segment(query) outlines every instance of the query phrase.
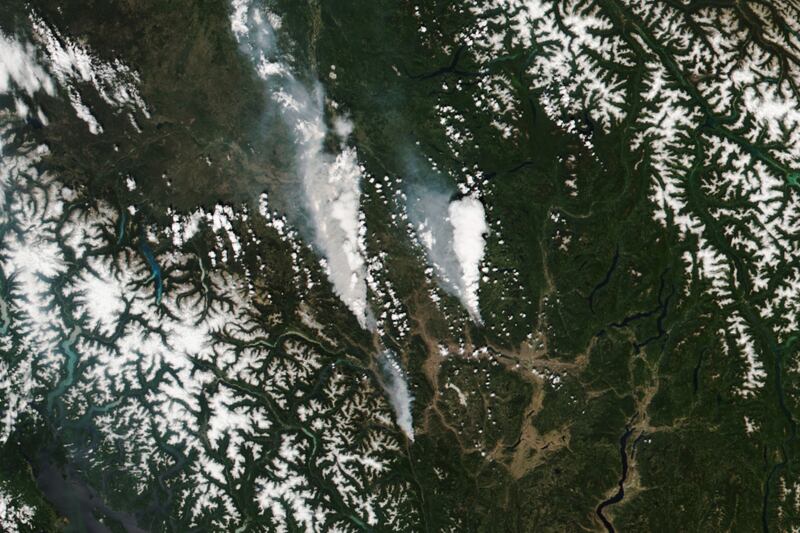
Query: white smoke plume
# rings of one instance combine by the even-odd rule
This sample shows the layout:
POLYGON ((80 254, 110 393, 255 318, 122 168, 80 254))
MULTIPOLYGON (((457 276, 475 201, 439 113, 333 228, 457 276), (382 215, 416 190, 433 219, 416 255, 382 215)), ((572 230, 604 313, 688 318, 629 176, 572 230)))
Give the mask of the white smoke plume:
POLYGON ((387 349, 382 352, 378 359, 383 375, 384 387, 389 397, 390 402, 396 415, 397 423, 401 430, 405 433, 409 440, 414 441, 414 436, 412 414, 411 409, 413 398, 409 391, 404 371, 395 357, 392 351, 387 349))
POLYGON ((481 323, 478 292, 480 276, 480 263, 484 255, 485 243, 484 236, 488 231, 483 205, 476 198, 468 197, 451 201, 452 194, 443 186, 436 187, 429 181, 422 185, 413 185, 408 196, 407 212, 420 242, 425 249, 429 262, 434 269, 440 285, 444 290, 458 298, 476 323, 481 323))
POLYGON ((448 209, 449 217, 453 230, 453 239, 452 246, 461 267, 461 299, 476 322, 481 323, 478 292, 480 276, 480 263, 483 259, 485 248, 485 241, 484 236, 488 231, 484 207, 480 201, 471 197, 465 197, 450 204, 448 209))
POLYGON ((280 60, 280 53, 276 45, 275 32, 280 26, 280 19, 275 15, 252 8, 247 0, 235 0, 233 4, 232 29, 242 49, 255 63, 259 76, 264 80, 271 99, 277 106, 283 120, 295 136, 296 163, 302 182, 306 205, 314 230, 314 242, 325 258, 329 277, 337 294, 354 314, 363 328, 373 329, 374 321, 367 305, 366 267, 364 257, 364 229, 360 213, 360 191, 361 171, 355 150, 343 144, 353 127, 340 118, 336 123, 336 129, 342 139, 341 151, 337 156, 324 151, 324 141, 328 131, 324 119, 322 86, 316 82, 311 90, 295 77, 285 63, 280 60))
MULTIPOLYGON (((360 185, 362 174, 355 149, 347 147, 345 143, 353 128, 350 122, 340 116, 334 120, 334 131, 342 142, 339 153, 334 155, 324 151, 324 140, 328 133, 323 110, 324 97, 321 85, 316 82, 310 90, 295 77, 285 63, 280 60, 274 32, 280 27, 280 20, 275 14, 263 13, 252 7, 248 0, 233 0, 232 29, 243 52, 251 58, 282 118, 294 135, 297 169, 301 177, 306 206, 315 230, 315 244, 325 257, 329 277, 336 292, 354 314, 363 328, 375 331, 375 321, 367 303, 365 248, 364 242, 366 230, 360 208, 360 185)), ((382 382, 396 416, 397 425, 413 441, 412 400, 403 370, 390 351, 383 349, 378 359, 383 378, 382 382)))

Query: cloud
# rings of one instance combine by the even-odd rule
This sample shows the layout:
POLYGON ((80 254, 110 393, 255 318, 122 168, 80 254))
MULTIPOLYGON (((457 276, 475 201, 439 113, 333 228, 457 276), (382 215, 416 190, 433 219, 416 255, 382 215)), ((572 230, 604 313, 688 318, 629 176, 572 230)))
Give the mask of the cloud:
POLYGON ((260 12, 244 0, 234 0, 231 20, 232 29, 243 51, 253 62, 259 75, 264 81, 271 100, 277 105, 281 118, 294 136, 296 166, 301 179, 305 202, 314 230, 314 243, 324 256, 329 277, 336 292, 357 318, 362 327, 374 329, 374 321, 367 305, 366 264, 364 258, 364 240, 365 230, 360 210, 360 191, 361 171, 355 149, 347 147, 345 143, 353 126, 342 117, 335 121, 336 132, 341 140, 339 154, 332 154, 324 150, 324 142, 328 132, 324 119, 324 98, 322 86, 317 82, 309 88, 295 77, 280 56, 275 37, 275 31, 280 25, 280 19, 274 14, 260 12))
MULTIPOLYGON (((105 102, 117 109, 127 108, 131 112, 140 111, 146 118, 150 116, 137 88, 140 81, 138 74, 118 60, 111 62, 103 61, 86 46, 73 41, 45 23, 40 17, 31 12, 30 16, 35 39, 42 48, 42 58, 47 67, 47 71, 38 63, 36 49, 33 45, 21 43, 0 33, 0 94, 16 93, 15 105, 18 116, 25 118, 34 110, 39 121, 46 125, 47 119, 42 111, 30 101, 26 102, 20 97, 23 92, 32 100, 36 92, 43 91, 52 97, 56 94, 56 81, 64 89, 77 116, 86 123, 91 133, 99 134, 104 131, 89 107, 85 104, 78 84, 91 85, 105 102)), ((129 119, 135 124, 135 117, 129 112, 129 119)))
POLYGON ((31 13, 30 18, 37 39, 43 46, 52 72, 61 85, 69 91, 71 100, 79 99, 77 83, 83 83, 91 85, 103 101, 116 109, 127 109, 133 112, 139 111, 147 118, 151 117, 138 88, 141 82, 139 74, 118 59, 111 61, 102 60, 91 48, 60 33, 57 28, 48 26, 42 18, 31 13))
POLYGON ((44 69, 37 63, 35 51, 32 45, 21 43, 0 33, 0 94, 6 94, 12 92, 15 88, 24 92, 31 97, 38 91, 43 90, 50 95, 55 94, 55 86, 52 79, 44 69))

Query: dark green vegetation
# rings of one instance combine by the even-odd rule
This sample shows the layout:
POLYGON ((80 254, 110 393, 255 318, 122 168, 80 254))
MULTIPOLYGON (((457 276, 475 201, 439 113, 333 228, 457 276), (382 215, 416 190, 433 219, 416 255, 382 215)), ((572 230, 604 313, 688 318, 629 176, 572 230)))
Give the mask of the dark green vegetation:
MULTIPOLYGON (((426 412, 427 432, 417 438, 412 460, 427 501, 427 528, 436 531, 442 515, 465 516, 470 531, 571 531, 599 528, 595 507, 616 492, 621 472, 619 441, 628 428, 633 431, 625 450, 630 466, 623 503, 604 510, 620 531, 747 531, 760 529, 767 451, 781 444, 782 422, 776 422, 776 433, 761 444, 746 437, 742 420, 745 402, 734 393, 741 375, 736 362, 723 353, 718 337, 724 327, 718 307, 704 294, 702 285, 686 278, 681 257, 686 246, 653 222, 647 192, 651 179, 646 166, 633 167, 645 155, 629 151, 631 131, 623 125, 606 135, 593 134, 594 153, 589 153, 575 136, 562 133, 545 115, 525 78, 526 54, 515 50, 487 65, 475 65, 463 43, 450 39, 463 24, 462 16, 441 4, 422 7, 422 20, 435 19, 438 25, 425 46, 410 22, 412 6, 399 10, 390 2, 344 5, 323 4, 316 48, 320 73, 336 64, 337 82, 326 84, 331 95, 353 112, 360 152, 373 172, 403 175, 403 154, 396 149, 419 139, 423 151, 446 170, 477 166, 489 178, 486 196, 493 209, 490 218, 503 222, 501 233, 490 237, 488 252, 492 264, 519 270, 519 284, 481 286, 482 307, 487 328, 475 333, 499 347, 516 345, 532 331, 545 347, 537 353, 520 353, 490 373, 529 376, 530 369, 553 370, 563 377, 557 389, 546 385, 538 402, 526 377, 508 377, 484 386, 482 378, 469 382, 475 363, 450 360, 439 368, 440 395, 435 403, 417 402, 417 411, 426 412), (498 143, 484 113, 471 111, 478 78, 500 73, 514 81, 520 135, 512 141, 498 143), (467 145, 456 158, 447 150, 441 128, 435 127, 434 102, 462 110, 478 148, 467 145), (493 409, 498 429, 488 430, 485 405, 461 407, 454 392, 443 387, 445 379, 464 391, 497 392, 503 405, 493 409), (493 461, 486 462, 472 446, 479 428, 493 461), (449 475, 438 484, 434 474, 419 476, 427 460, 449 475), (510 338, 491 335, 491 325, 509 325, 510 338), (578 196, 571 197, 564 184, 570 177, 577 180, 578 196), (464 89, 443 91, 442 83, 464 89), (371 50, 368 60, 356 51, 371 50)), ((758 408, 775 411, 769 418, 782 419, 774 404, 758 408)), ((591 119, 586 116, 583 127, 592 132, 591 119)))
POLYGON ((2 458, 0 465, 0 483, 4 487, 14 487, 25 501, 35 504, 38 510, 32 522, 32 531, 56 531, 65 525, 51 509, 44 499, 36 485, 31 467, 29 463, 31 459, 30 452, 37 449, 46 437, 32 427, 20 427, 15 439, 5 444, 0 451, 2 458))
MULTIPOLYGON (((798 453, 793 419, 799 415, 795 380, 784 377, 781 360, 794 354, 793 346, 777 346, 766 325, 757 334, 768 350, 769 378, 759 399, 739 396, 743 361, 727 352, 725 314, 708 294, 708 284, 686 270, 683 255, 695 245, 654 221, 648 193, 652 178, 648 152, 630 149, 634 128, 626 122, 605 133, 595 129, 590 114, 573 118, 591 139, 593 150, 554 123, 543 110, 525 72, 537 50, 508 50, 508 54, 481 65, 457 35, 470 16, 439 1, 419 7, 422 19, 436 21, 422 40, 412 3, 372 0, 355 2, 277 2, 300 79, 323 79, 327 94, 351 115, 360 160, 372 176, 411 179, 411 157, 430 158, 444 175, 461 176, 464 168, 479 176, 493 231, 488 237, 487 263, 496 269, 481 286, 482 328, 465 319, 456 300, 445 298, 439 309, 431 303, 423 276, 424 260, 390 218, 395 209, 370 182, 362 185, 370 251, 388 253, 382 280, 392 284, 412 320, 411 334, 386 341, 401 355, 413 385, 416 436, 393 475, 409 482, 422 519, 414 530, 436 532, 460 522, 460 531, 507 532, 603 530, 601 515, 618 531, 774 531, 797 520, 796 512, 775 498, 780 483, 792 484, 798 453), (512 80, 517 136, 503 141, 474 103, 481 79, 500 74, 512 80), (475 138, 453 154, 434 106, 458 109, 475 138), (489 347, 478 355, 439 357, 438 346, 489 347), (749 412, 768 422, 748 436, 743 419, 749 412), (600 506, 617 493, 626 462, 622 500, 600 506), (336 80, 325 79, 335 64, 336 80), (576 195, 564 183, 574 179, 576 195)), ((67 2, 62 12, 44 2, 36 8, 68 34, 85 38, 95 49, 123 57, 140 72, 142 96, 151 107, 152 120, 141 122, 143 134, 133 134, 127 121, 97 113, 108 132, 91 137, 55 98, 48 109, 54 124, 39 133, 54 151, 48 163, 115 205, 137 204, 143 211, 121 225, 129 232, 121 241, 134 247, 145 224, 164 221, 167 206, 183 210, 220 201, 252 204, 262 190, 277 194, 276 208, 290 205, 285 185, 293 181, 285 150, 286 133, 266 108, 261 87, 230 35, 227 4, 209 1, 67 2), (132 194, 123 188, 126 175, 134 175, 141 187, 132 194)), ((241 264, 256 273, 262 257, 271 257, 271 273, 254 277, 259 309, 286 330, 294 330, 300 301, 290 288, 290 250, 269 229, 241 222, 239 234, 251 228, 262 241, 262 249, 246 248, 241 264)), ((311 290, 303 302, 323 312, 325 333, 360 357, 346 372, 368 375, 370 341, 326 284, 311 290)), ((14 439, 4 449, 0 478, 34 495, 35 487, 22 451, 33 444, 14 439)), ((57 530, 55 515, 37 516, 37 530, 57 530)), ((205 259, 208 247, 201 234, 187 246, 205 259)), ((704 209, 700 188, 691 188, 690 204, 704 209)), ((634 67, 627 80, 634 93, 641 81, 634 67)), ((628 113, 634 117, 644 102, 632 101, 628 113)), ((325 277, 307 250, 315 277, 325 277)), ((181 281, 199 279, 199 272, 181 273, 181 281)), ((746 306, 747 292, 733 295, 746 306)), ((175 281, 165 272, 165 291, 175 281)))
MULTIPOLYGON (((43 2, 35 5, 35 11, 47 23, 57 25, 65 35, 85 40, 108 61, 120 58, 139 68, 142 95, 149 107, 151 119, 137 118, 142 134, 137 133, 131 123, 97 98, 89 101, 106 133, 95 137, 76 118, 65 101, 51 98, 43 107, 52 124, 40 132, 54 151, 53 165, 68 178, 89 184, 93 190, 113 195, 124 195, 124 177, 132 175, 140 185, 143 207, 155 207, 154 216, 169 206, 185 210, 214 201, 241 201, 256 197, 270 179, 275 180, 287 163, 281 160, 286 142, 280 131, 267 131, 262 122, 265 111, 261 88, 250 66, 237 57, 237 47, 230 34, 229 7, 225 2, 195 1, 168 2, 135 0, 128 2, 72 1, 61 4, 43 2)), ((28 2, 13 2, 0 24, 25 31, 28 2)))

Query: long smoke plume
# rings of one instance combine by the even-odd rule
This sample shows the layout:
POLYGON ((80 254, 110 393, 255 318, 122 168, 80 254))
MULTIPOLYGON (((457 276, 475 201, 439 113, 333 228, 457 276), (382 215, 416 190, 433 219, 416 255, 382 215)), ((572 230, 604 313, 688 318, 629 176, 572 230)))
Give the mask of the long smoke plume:
MULTIPOLYGON (((278 16, 263 13, 242 0, 236 0, 233 5, 232 28, 242 50, 253 62, 284 122, 294 136, 295 162, 302 184, 306 207, 314 229, 314 242, 325 258, 329 277, 337 294, 355 315, 362 327, 369 328, 371 318, 367 305, 366 270, 363 249, 364 229, 360 219, 360 187, 361 173, 355 149, 345 146, 346 138, 341 138, 340 152, 335 155, 324 151, 324 143, 328 130, 324 120, 324 91, 317 81, 310 90, 298 80, 281 60, 274 31, 281 26, 278 16)), ((349 132, 346 124, 336 128, 339 134, 346 136, 349 132)))
MULTIPOLYGON (((341 118, 334 122, 334 130, 341 143, 339 153, 334 155, 324 150, 325 139, 329 132, 324 120, 324 95, 321 85, 316 81, 310 90, 295 77, 280 57, 274 31, 280 27, 280 18, 251 7, 247 0, 235 0, 233 4, 232 29, 241 49, 253 62, 284 122, 294 136, 296 166, 301 179, 305 201, 314 229, 314 242, 325 258, 329 277, 337 294, 353 313, 363 328, 375 331, 375 321, 367 303, 366 267, 364 238, 366 230, 360 209, 360 184, 362 176, 355 149, 345 145, 353 126, 341 118)), ((412 398, 401 366, 389 350, 383 350, 378 357, 383 384, 396 415, 398 425, 412 441, 413 429, 411 408, 412 398)))

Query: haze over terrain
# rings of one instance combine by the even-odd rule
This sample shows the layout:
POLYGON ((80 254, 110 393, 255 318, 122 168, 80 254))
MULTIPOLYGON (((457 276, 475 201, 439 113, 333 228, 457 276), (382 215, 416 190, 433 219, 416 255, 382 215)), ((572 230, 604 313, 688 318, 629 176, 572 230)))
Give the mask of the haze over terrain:
POLYGON ((800 306, 800 8, 793 1, 545 0, 386 1, 190 0, 118 2, 8 0, 0 11, 0 532, 373 531, 443 532, 682 531, 800 531, 798 323, 800 306))

